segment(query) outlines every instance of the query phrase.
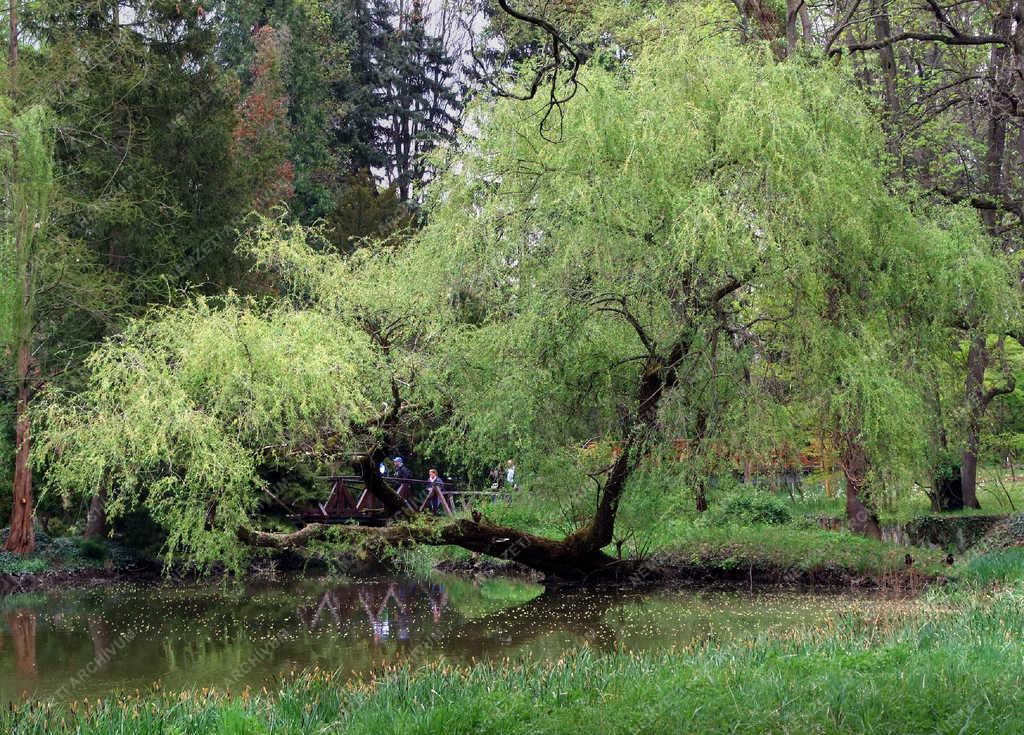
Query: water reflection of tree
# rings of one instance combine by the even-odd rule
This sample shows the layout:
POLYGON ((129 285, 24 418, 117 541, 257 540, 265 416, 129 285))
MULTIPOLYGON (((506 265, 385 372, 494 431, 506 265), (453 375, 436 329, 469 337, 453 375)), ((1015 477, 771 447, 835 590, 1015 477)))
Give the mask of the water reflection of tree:
POLYGON ((87 630, 93 649, 93 660, 97 670, 103 670, 108 667, 113 649, 111 642, 110 626, 106 618, 101 615, 87 615, 87 630))
POLYGON ((15 661, 15 674, 21 678, 36 678, 38 674, 37 658, 36 651, 38 622, 36 612, 28 609, 16 609, 6 613, 6 621, 11 636, 11 640, 15 661))
POLYGON ((396 639, 400 642, 409 641, 418 622, 425 622, 428 609, 434 625, 442 623, 442 615, 448 604, 447 592, 441 584, 427 584, 407 581, 369 582, 326 589, 316 605, 301 606, 296 611, 298 619, 310 630, 320 630, 331 623, 342 629, 358 619, 365 619, 369 624, 370 637, 377 643, 396 639))
POLYGON ((545 593, 525 603, 507 608, 467 621, 449 603, 448 591, 443 584, 410 582, 374 582, 330 588, 323 592, 318 603, 298 608, 297 616, 312 632, 332 625, 343 629, 359 621, 368 623, 366 636, 378 644, 390 641, 410 642, 415 630, 423 640, 457 655, 474 656, 494 654, 555 634, 568 634, 599 650, 610 650, 617 645, 617 630, 606 623, 607 612, 621 603, 623 598, 609 595, 545 593))

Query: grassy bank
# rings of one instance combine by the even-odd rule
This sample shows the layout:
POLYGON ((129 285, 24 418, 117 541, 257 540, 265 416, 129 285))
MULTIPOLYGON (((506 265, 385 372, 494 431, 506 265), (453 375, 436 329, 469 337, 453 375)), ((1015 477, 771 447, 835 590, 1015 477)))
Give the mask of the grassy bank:
POLYGON ((1000 591, 935 593, 922 613, 894 613, 880 601, 877 618, 845 619, 832 626, 795 633, 782 640, 761 639, 746 645, 712 643, 658 655, 635 656, 625 653, 602 657, 585 650, 555 662, 517 665, 438 666, 394 670, 374 680, 350 683, 318 670, 281 686, 278 691, 225 698, 202 692, 173 695, 156 694, 60 707, 30 705, 0 714, 0 726, 16 735, 41 733, 374 733, 626 733, 730 732, 735 733, 1007 733, 1020 732, 1024 706, 1017 693, 1024 682, 1024 659, 1017 636, 1024 627, 1024 590, 1011 586, 1000 591))
MULTIPOLYGON (((743 571, 760 582, 872 583, 908 573, 929 578, 948 576, 947 549, 910 548, 873 540, 842 530, 828 530, 819 526, 816 518, 826 515, 810 490, 805 499, 756 492, 753 499, 745 496, 713 499, 712 511, 701 516, 675 503, 662 504, 652 500, 660 496, 645 489, 627 496, 616 531, 623 542, 620 548, 608 547, 626 557, 649 559, 652 567, 673 574, 729 579, 743 571), (911 556, 912 571, 907 566, 907 554, 911 556)), ((552 523, 550 519, 564 516, 564 509, 542 497, 527 495, 515 497, 510 505, 495 503, 481 509, 490 520, 546 536, 561 537, 568 527, 552 523)), ((456 547, 419 547, 400 555, 411 571, 422 574, 439 564, 466 567, 472 554, 456 547)))
POLYGON ((936 550, 898 547, 848 533, 786 526, 743 527, 739 526, 713 527, 680 524, 654 557, 655 561, 667 565, 689 565, 723 572, 750 568, 779 574, 782 578, 803 581, 813 578, 878 580, 909 572, 905 558, 911 553, 913 573, 930 577, 945 576, 950 570, 945 564, 946 553, 936 550))
MULTIPOLYGON (((124 544, 107 540, 85 540, 80 537, 51 536, 45 532, 36 531, 36 548, 32 554, 21 556, 0 549, 0 591, 41 589, 82 585, 131 577, 151 576, 154 572, 156 564, 124 544)), ((0 544, 6 539, 7 529, 0 533, 0 544)))
MULTIPOLYGON (((973 555, 949 545, 943 548, 909 547, 875 541, 841 530, 826 530, 830 518, 840 521, 845 517, 840 478, 831 478, 827 489, 822 477, 804 477, 801 489, 773 491, 740 486, 729 480, 709 488, 710 512, 695 513, 690 493, 670 477, 653 475, 636 477, 623 502, 616 529, 622 556, 649 558, 653 566, 673 576, 729 580, 746 573, 754 582, 816 583, 842 585, 884 583, 902 577, 934 579, 956 576, 973 555), (952 567, 946 564, 948 553, 955 557, 952 567)), ((924 490, 907 491, 882 502, 880 509, 881 523, 907 526, 981 521, 976 515, 1014 515, 1024 509, 1024 474, 1011 474, 1005 468, 990 466, 982 469, 978 490, 984 510, 933 515, 924 490)), ((514 494, 511 503, 496 503, 480 508, 490 520, 545 536, 560 537, 588 518, 594 500, 586 495, 576 499, 576 512, 565 504, 564 495, 545 496, 541 489, 514 494)), ((440 564, 453 569, 468 569, 473 555, 455 547, 439 547, 403 552, 403 560, 412 572, 423 574, 440 564)))

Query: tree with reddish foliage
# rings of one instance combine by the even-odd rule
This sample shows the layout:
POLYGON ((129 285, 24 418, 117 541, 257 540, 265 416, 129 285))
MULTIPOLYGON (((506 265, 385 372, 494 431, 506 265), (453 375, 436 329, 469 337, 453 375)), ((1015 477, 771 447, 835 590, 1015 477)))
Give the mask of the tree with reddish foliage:
POLYGON ((233 132, 234 154, 247 192, 251 192, 251 204, 257 211, 266 212, 275 206, 286 202, 294 195, 295 167, 288 157, 290 133, 287 117, 288 102, 281 71, 283 54, 288 42, 288 35, 266 24, 254 31, 255 57, 251 71, 253 84, 241 101, 238 112, 239 119, 233 132))

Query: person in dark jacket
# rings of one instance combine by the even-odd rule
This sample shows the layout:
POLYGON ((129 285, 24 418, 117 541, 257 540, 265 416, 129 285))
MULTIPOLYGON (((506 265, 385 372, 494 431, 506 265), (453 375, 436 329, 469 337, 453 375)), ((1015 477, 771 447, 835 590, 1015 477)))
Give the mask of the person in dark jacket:
POLYGON ((404 463, 403 457, 395 457, 392 459, 395 467, 391 477, 398 481, 396 491, 400 498, 406 501, 411 500, 412 493, 411 484, 407 481, 412 478, 412 473, 404 463))

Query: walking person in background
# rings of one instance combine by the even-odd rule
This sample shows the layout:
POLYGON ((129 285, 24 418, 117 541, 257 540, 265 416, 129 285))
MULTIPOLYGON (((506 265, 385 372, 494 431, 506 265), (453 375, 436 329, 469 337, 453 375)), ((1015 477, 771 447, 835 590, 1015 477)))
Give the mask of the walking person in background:
POLYGON ((505 480, 504 484, 505 490, 510 492, 518 488, 515 483, 516 468, 513 459, 508 459, 506 464, 505 473, 505 480))
POLYGON ((445 486, 444 482, 439 475, 436 469, 432 468, 428 471, 428 493, 424 503, 432 512, 437 513, 443 508, 448 515, 452 515, 452 511, 444 494, 445 486))

